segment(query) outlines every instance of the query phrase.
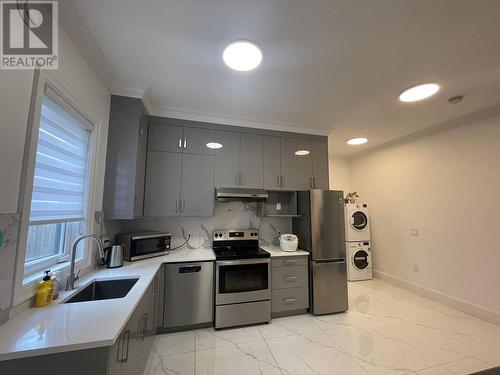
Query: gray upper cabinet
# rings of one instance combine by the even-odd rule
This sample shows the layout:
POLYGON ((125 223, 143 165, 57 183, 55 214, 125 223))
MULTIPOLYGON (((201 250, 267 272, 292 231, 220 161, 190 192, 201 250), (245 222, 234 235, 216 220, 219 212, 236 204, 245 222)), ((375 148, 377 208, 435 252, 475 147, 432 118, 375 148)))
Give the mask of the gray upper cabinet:
POLYGON ((150 134, 149 138, 148 149, 150 151, 161 151, 178 152, 182 152, 183 142, 183 128, 178 126, 166 126, 161 124, 157 124, 151 123, 149 127, 150 134))
POLYGON ((215 138, 217 143, 221 143, 222 147, 215 150, 215 185, 218 187, 240 187, 240 173, 239 169, 240 157, 240 133, 223 131, 216 131, 215 138))
POLYGON ((292 138, 281 138, 281 190, 297 190, 297 180, 296 157, 295 153, 296 149, 296 139, 292 138))
POLYGON ((309 154, 305 155, 296 155, 297 186, 297 190, 307 190, 313 188, 314 179, 313 170, 313 141, 298 139, 296 147, 298 151, 309 151, 309 154))
POLYGON ((328 159, 328 143, 323 141, 312 141, 313 146, 312 151, 313 149, 313 187, 317 189, 329 189, 329 182, 328 159))
POLYGON ((240 150, 240 186, 247 188, 263 188, 264 181, 263 136, 245 133, 241 133, 240 150))
POLYGON ((281 184, 280 180, 281 176, 281 138, 272 136, 265 136, 263 142, 264 170, 264 189, 271 190, 281 190, 281 184))
POLYGON ((150 126, 150 133, 148 149, 154 151, 162 151, 179 152, 199 154, 213 155, 214 152, 212 148, 207 147, 207 143, 215 141, 215 131, 210 129, 184 127, 172 125, 156 124, 152 123, 150 126))
POLYGON ((209 155, 214 155, 214 149, 207 147, 208 143, 214 142, 215 138, 215 131, 210 129, 194 128, 184 127, 184 138, 182 144, 184 153, 189 153, 209 155))
POLYGON ((212 156, 193 154, 183 154, 182 179, 182 187, 180 211, 181 216, 213 216, 214 208, 214 157, 212 156))
POLYGON ((117 96, 112 96, 110 113, 104 191, 103 207, 106 219, 132 219, 143 215, 144 172, 146 165, 146 147, 148 136, 148 123, 146 111, 140 99, 117 96))
POLYGON ((181 181, 182 175, 182 153, 154 151, 149 151, 148 156, 146 178, 145 201, 144 212, 145 216, 177 216, 180 212, 181 181))

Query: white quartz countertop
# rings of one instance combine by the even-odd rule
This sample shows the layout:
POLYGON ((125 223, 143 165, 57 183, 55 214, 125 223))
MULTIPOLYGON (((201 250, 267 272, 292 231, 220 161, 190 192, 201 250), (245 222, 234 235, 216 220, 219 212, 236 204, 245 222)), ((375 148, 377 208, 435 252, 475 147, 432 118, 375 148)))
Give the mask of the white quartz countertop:
POLYGON ((279 246, 260 246, 263 250, 268 251, 271 255, 271 257, 277 257, 298 256, 308 256, 309 253, 303 250, 299 249, 296 250, 298 251, 290 252, 286 252, 281 250, 279 246))
POLYGON ((96 270, 84 276, 76 283, 74 292, 60 292, 59 299, 47 307, 39 308, 31 308, 14 317, 0 326, 0 361, 12 359, 113 345, 162 264, 167 263, 206 261, 213 261, 216 257, 211 249, 186 249, 173 250, 167 255, 131 263, 126 262, 122 268, 96 270), (125 298, 66 304, 61 303, 74 294, 77 290, 95 280, 121 279, 136 277, 140 278, 125 298))

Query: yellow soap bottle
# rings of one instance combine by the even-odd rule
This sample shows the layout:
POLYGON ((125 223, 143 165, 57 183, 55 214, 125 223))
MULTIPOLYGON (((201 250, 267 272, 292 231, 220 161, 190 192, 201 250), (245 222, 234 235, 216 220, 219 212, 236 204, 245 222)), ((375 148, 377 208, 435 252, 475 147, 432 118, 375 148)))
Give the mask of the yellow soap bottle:
POLYGON ((35 303, 36 307, 42 307, 47 305, 51 303, 53 295, 53 283, 49 274, 50 270, 48 271, 44 271, 45 275, 39 285, 36 294, 36 301, 35 303))

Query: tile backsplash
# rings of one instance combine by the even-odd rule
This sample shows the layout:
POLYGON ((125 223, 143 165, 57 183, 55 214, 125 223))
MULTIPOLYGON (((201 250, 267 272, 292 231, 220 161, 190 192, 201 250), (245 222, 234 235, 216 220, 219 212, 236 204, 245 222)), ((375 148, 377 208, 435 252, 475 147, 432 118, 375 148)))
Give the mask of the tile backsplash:
POLYGON ((20 215, 18 214, 2 213, 0 215, 0 323, 7 321, 11 304, 12 287, 13 283, 15 261, 19 231, 19 223, 20 215))
POLYGON ((187 246, 191 248, 211 248, 211 240, 213 229, 259 229, 261 245, 278 244, 277 236, 278 232, 289 233, 291 229, 291 218, 261 217, 257 216, 257 202, 215 202, 215 215, 211 217, 187 217, 165 218, 144 218, 132 220, 111 220, 105 222, 105 232, 113 239, 117 233, 152 231, 164 231, 172 233, 172 246, 176 247, 184 243, 190 233, 191 237, 187 246))

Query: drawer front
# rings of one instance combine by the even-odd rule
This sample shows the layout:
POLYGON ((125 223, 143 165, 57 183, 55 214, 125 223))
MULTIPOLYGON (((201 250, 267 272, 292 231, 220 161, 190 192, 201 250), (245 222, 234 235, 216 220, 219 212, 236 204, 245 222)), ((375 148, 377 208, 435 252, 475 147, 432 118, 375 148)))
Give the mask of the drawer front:
POLYGON ((272 258, 272 267, 281 267, 294 266, 298 266, 307 265, 308 263, 308 256, 306 255, 304 256, 292 256, 282 257, 272 258))
POLYGON ((302 266, 277 267, 272 269, 272 289, 279 289, 306 286, 308 285, 308 277, 307 266, 306 265, 302 266))
POLYGON ((299 287, 297 288, 293 288, 274 290, 272 292, 272 313, 277 312, 288 311, 293 310, 304 309, 309 307, 308 287, 299 287))

